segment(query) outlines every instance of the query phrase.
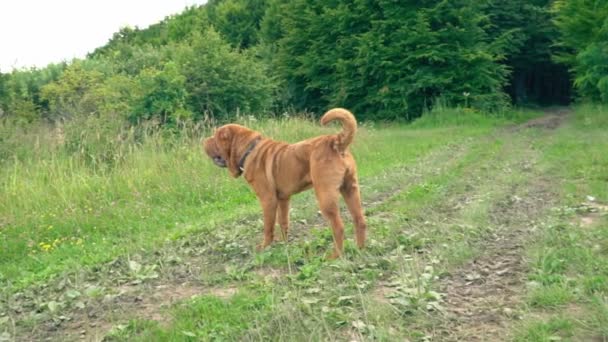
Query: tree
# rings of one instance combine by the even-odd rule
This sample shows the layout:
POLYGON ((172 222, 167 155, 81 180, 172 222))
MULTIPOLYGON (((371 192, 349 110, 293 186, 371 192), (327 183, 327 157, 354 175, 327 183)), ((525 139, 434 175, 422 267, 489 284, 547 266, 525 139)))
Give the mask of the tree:
POLYGON ((104 79, 104 74, 98 70, 96 63, 75 60, 72 64, 68 66, 61 76, 57 81, 49 83, 42 87, 41 92, 42 98, 49 103, 49 117, 52 119, 62 119, 69 118, 80 115, 89 115, 98 113, 99 103, 104 100, 96 95, 92 90, 101 85, 104 79))
POLYGON ((211 28, 201 34, 194 34, 188 44, 175 46, 175 60, 179 67, 181 73, 186 79, 185 88, 189 95, 188 104, 198 118, 206 114, 224 118, 239 112, 263 112, 271 106, 275 83, 269 76, 264 64, 247 54, 243 54, 231 48, 229 44, 223 40, 217 32, 211 28))
POLYGON ((420 115, 424 109, 440 97, 454 105, 464 103, 463 93, 470 93, 473 106, 490 110, 506 105, 506 97, 503 90, 508 72, 507 67, 501 63, 505 47, 498 43, 491 43, 487 31, 489 22, 481 4, 468 1, 382 1, 350 0, 316 1, 295 0, 282 5, 283 18, 280 22, 282 35, 278 42, 276 64, 279 75, 287 81, 287 87, 297 107, 320 111, 329 106, 347 106, 366 118, 412 118, 420 115))
POLYGON ((580 95, 593 101, 608 102, 608 2, 601 0, 559 0, 554 3, 553 8, 556 16, 555 23, 561 32, 557 43, 561 49, 555 56, 556 60, 569 66, 574 76, 574 84, 580 95))
POLYGON ((505 46, 505 58, 503 62, 511 71, 506 89, 514 103, 521 104, 531 103, 548 104, 567 104, 570 100, 570 78, 566 68, 552 60, 553 49, 558 33, 557 27, 553 24, 550 8, 551 0, 490 0, 485 10, 491 22, 488 31, 491 40, 506 39, 505 46))
POLYGON ((0 117, 3 117, 6 112, 8 108, 9 94, 8 84, 10 76, 7 74, 5 74, 0 71, 0 117))
POLYGON ((262 19, 266 10, 267 0, 226 0, 222 1, 212 1, 207 8, 208 15, 210 23, 232 46, 241 49, 247 49, 257 44, 259 39, 258 33, 262 19))
POLYGON ((151 68, 143 70, 137 78, 142 95, 135 99, 133 108, 129 119, 134 123, 141 120, 158 119, 162 124, 173 123, 180 121, 188 120, 192 118, 192 113, 187 107, 187 102, 188 94, 185 86, 186 78, 180 74, 177 65, 173 62, 169 62, 164 65, 162 70, 151 68))
POLYGON ((62 73, 66 65, 64 62, 57 64, 50 64, 45 68, 40 69, 36 68, 21 70, 14 70, 9 74, 4 74, 1 78, 0 93, 0 108, 4 111, 6 116, 10 116, 21 118, 28 122, 41 118, 48 109, 49 104, 41 95, 41 90, 44 85, 59 78, 62 73))

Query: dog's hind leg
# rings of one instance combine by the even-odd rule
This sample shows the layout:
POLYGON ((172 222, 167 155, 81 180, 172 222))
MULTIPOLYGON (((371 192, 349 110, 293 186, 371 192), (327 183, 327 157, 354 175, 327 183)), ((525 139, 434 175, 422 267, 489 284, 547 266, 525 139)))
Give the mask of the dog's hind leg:
POLYGON ((355 238, 358 248, 362 248, 365 246, 366 234, 366 223, 361 204, 359 187, 356 175, 355 173, 345 175, 344 183, 340 190, 353 220, 355 228, 355 238))
POLYGON ((315 192, 321 212, 324 217, 330 224, 332 229, 334 244, 334 251, 328 259, 334 259, 341 256, 343 252, 344 228, 343 222, 340 216, 338 199, 339 201, 339 185, 326 178, 317 181, 313 180, 315 192))
POLYGON ((328 259, 334 259, 341 256, 343 252, 344 230, 344 225, 340 215, 339 201, 340 193, 340 189, 343 184, 346 171, 346 167, 341 156, 335 150, 324 150, 318 149, 318 155, 311 156, 310 170, 311 180, 319 206, 322 214, 331 226, 333 235, 334 245, 334 251, 328 259))

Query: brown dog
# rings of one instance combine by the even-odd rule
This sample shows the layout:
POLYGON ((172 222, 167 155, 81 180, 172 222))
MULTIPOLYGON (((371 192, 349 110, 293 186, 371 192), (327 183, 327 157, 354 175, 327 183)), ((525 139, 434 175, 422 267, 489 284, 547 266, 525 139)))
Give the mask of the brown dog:
POLYGON ((348 110, 337 108, 326 112, 321 119, 321 124, 326 125, 329 121, 338 120, 343 124, 343 131, 337 134, 316 137, 293 144, 289 144, 262 137, 260 133, 236 124, 229 124, 218 128, 213 136, 204 140, 203 146, 206 153, 219 167, 227 167, 233 177, 237 178, 242 174, 255 192, 262 206, 264 218, 264 241, 257 247, 261 250, 273 242, 274 226, 277 218, 282 231, 282 237, 286 240, 289 227, 289 204, 290 196, 313 187, 323 216, 332 226, 335 250, 330 258, 337 258, 343 253, 344 226, 339 213, 339 197, 341 193, 354 220, 356 242, 359 248, 364 247, 366 235, 366 225, 361 206, 355 160, 347 148, 353 140, 357 127, 356 119, 348 110))

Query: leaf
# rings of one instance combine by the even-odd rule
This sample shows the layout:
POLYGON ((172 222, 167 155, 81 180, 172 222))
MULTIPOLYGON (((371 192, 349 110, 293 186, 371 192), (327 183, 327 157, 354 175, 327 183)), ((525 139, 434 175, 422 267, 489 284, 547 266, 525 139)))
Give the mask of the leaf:
POLYGON ((389 301, 391 304, 403 307, 407 307, 411 306, 411 303, 409 299, 400 297, 399 298, 395 298, 389 299, 389 301))
POLYGON ((471 281, 480 279, 481 277, 478 273, 474 272, 470 274, 467 274, 465 277, 466 281, 467 280, 471 281))
POLYGON ((352 322, 352 326, 358 330, 363 330, 365 329, 367 325, 362 321, 361 320, 357 320, 352 322))
POLYGON ((0 325, 6 324, 9 320, 9 317, 7 316, 3 317, 0 317, 0 325))
POLYGON ((125 324, 120 324, 113 326, 111 330, 112 331, 116 332, 117 331, 124 331, 127 327, 127 325, 125 324))
POLYGON ((77 301, 74 305, 76 308, 83 309, 86 307, 85 303, 81 301, 77 301))
POLYGON ((301 302, 305 304, 315 304, 319 302, 319 299, 313 298, 305 298, 301 299, 301 302))
POLYGON ((57 311, 60 307, 60 303, 59 303, 55 301, 51 301, 47 303, 47 306, 51 313, 53 313, 57 311))
POLYGON ((133 260, 129 260, 128 265, 130 270, 136 273, 138 273, 141 269, 141 264, 133 260))
POLYGON ((308 294, 316 294, 321 292, 321 290, 322 289, 314 287, 316 288, 310 288, 305 291, 308 294))
POLYGON ((82 294, 78 291, 73 289, 66 291, 66 296, 72 299, 79 297, 82 294))
POLYGON ((100 296, 102 292, 102 288, 101 288, 97 286, 93 285, 88 287, 85 289, 85 294, 89 297, 96 297, 100 296))
POLYGON ((426 308, 429 311, 437 311, 442 312, 443 310, 443 308, 439 303, 435 302, 429 302, 431 303, 427 303, 426 308))
POLYGON ((0 342, 11 341, 11 337, 10 333, 6 332, 1 333, 0 336, 0 342))
POLYGON ((432 299, 438 300, 441 299, 441 294, 437 292, 433 291, 428 291, 427 294, 428 297, 432 299))
POLYGON ((352 304, 352 299, 353 301, 354 296, 340 296, 338 299, 338 304, 341 305, 345 305, 352 304))
POLYGON ((196 337, 197 335, 195 333, 188 331, 182 331, 182 334, 189 337, 196 337))

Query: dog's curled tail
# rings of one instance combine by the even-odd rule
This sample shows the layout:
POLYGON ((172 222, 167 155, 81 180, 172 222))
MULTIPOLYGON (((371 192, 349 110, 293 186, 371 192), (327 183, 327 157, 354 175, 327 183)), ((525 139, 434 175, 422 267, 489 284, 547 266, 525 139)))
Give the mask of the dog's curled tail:
POLYGON ((320 121, 322 125, 326 125, 330 122, 336 120, 341 121, 343 128, 342 132, 337 135, 338 139, 336 146, 337 149, 343 152, 352 142, 357 129, 357 123, 355 118, 352 113, 345 109, 341 108, 335 108, 328 111, 322 116, 320 121))

